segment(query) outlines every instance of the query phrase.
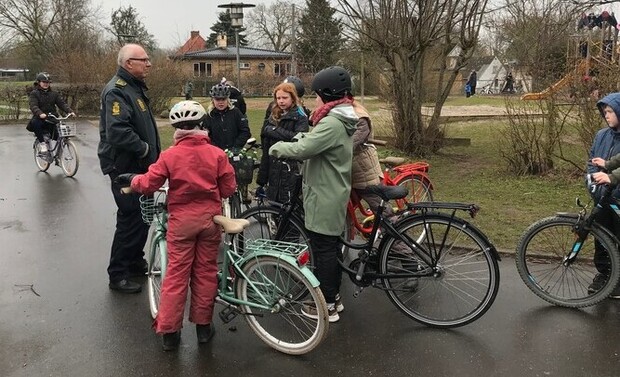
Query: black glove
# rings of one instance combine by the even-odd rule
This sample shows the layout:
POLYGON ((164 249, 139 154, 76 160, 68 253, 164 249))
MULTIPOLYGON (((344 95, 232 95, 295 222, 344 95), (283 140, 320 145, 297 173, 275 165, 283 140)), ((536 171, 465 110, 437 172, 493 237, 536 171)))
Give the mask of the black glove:
POLYGON ((120 174, 114 179, 114 183, 122 187, 129 187, 131 184, 132 179, 138 174, 130 173, 123 173, 125 174, 120 174))

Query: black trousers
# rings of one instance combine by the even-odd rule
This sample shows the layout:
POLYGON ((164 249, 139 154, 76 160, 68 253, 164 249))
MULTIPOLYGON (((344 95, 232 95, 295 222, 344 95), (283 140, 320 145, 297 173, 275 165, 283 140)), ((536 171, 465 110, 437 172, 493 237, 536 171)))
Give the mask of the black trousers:
POLYGON ((327 303, 334 303, 336 295, 339 293, 341 283, 342 271, 338 262, 338 255, 340 252, 341 244, 338 236, 331 236, 309 231, 308 230, 314 260, 315 274, 320 283, 320 287, 327 303))
POLYGON ((40 143, 44 141, 44 136, 46 133, 55 140, 57 139, 56 135, 56 126, 42 119, 34 117, 30 121, 30 125, 26 128, 34 133, 40 143))
MULTIPOLYGON (((602 245, 597 242, 595 244, 595 251, 593 260, 598 272, 605 274, 609 274, 610 266, 609 268, 610 262, 608 252, 602 245)), ((610 230, 614 235, 620 236, 620 224, 617 219, 616 215, 612 213, 610 209, 605 208, 598 216, 596 221, 601 225, 610 230)))
MULTIPOLYGON (((144 248, 148 235, 149 226, 143 222, 140 207, 139 200, 140 194, 121 194, 120 187, 112 182, 111 185, 112 192, 117 206, 117 217, 116 228, 112 245, 109 265, 107 269, 110 281, 115 282, 128 278, 129 274, 135 269, 139 270, 144 264, 144 248)), ((111 173, 110 177, 112 180, 117 176, 111 173)))

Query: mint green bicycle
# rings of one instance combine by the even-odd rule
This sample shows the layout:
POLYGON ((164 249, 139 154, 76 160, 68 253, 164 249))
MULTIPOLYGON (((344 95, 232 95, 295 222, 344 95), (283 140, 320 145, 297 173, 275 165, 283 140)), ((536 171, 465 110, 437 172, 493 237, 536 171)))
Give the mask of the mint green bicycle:
MULTIPOLYGON (((232 219, 222 216, 214 216, 214 222, 222 227, 227 236, 225 241, 226 246, 218 276, 218 294, 216 302, 225 306, 219 314, 223 323, 228 323, 240 315, 244 318, 252 331, 264 342, 271 347, 281 352, 294 355, 304 354, 316 348, 326 336, 329 322, 327 306, 318 281, 307 266, 310 259, 309 251, 306 245, 271 240, 259 239, 243 243, 243 250, 239 250, 239 242, 233 242, 236 235, 250 224, 246 219, 232 219), (305 305, 315 305, 319 314, 316 319, 305 317, 300 310, 305 305)), ((148 290, 151 315, 155 318, 158 311, 162 283, 166 273, 167 257, 166 232, 167 228, 166 189, 161 189, 152 197, 141 197, 141 208, 144 221, 155 226, 151 236, 148 263, 148 290)))

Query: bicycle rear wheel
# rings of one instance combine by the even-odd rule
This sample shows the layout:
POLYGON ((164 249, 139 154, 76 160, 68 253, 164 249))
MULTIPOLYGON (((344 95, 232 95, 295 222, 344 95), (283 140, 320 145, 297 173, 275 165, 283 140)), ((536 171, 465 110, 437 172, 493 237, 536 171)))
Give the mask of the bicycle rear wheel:
POLYGON ((616 286, 620 277, 620 257, 617 252, 619 244, 595 223, 575 259, 567 264, 566 259, 570 253, 576 240, 575 228, 577 217, 554 216, 539 220, 527 229, 519 241, 516 252, 516 264, 520 277, 529 289, 544 300, 558 306, 579 308, 596 304, 606 298, 616 286), (595 242, 600 244, 600 256, 595 259, 595 242), (589 289, 596 277, 600 286, 596 289, 589 289), (596 263, 604 273, 597 269, 596 263))
POLYGON ((395 185, 406 187, 409 193, 404 199, 396 200, 396 204, 400 210, 406 207, 406 203, 427 202, 432 202, 433 198, 431 185, 429 180, 424 176, 412 172, 407 175, 400 178, 395 181, 395 185))
POLYGON ((427 264, 404 243, 388 235, 380 246, 380 270, 384 273, 412 274, 416 276, 382 279, 387 294, 394 305, 406 315, 415 320, 431 327, 446 328, 462 326, 472 322, 479 318, 490 308, 496 297, 499 287, 499 266, 492 246, 480 231, 464 220, 437 213, 430 213, 422 215, 414 215, 402 221, 398 226, 398 232, 417 242, 420 246, 417 251, 431 258, 432 262, 427 264))
POLYGON ((60 162, 61 167, 64 173, 68 177, 73 177, 77 172, 79 165, 79 157, 76 147, 72 140, 66 139, 62 139, 60 146, 61 149, 59 154, 60 162))
POLYGON ((147 277, 148 275, 148 289, 149 305, 152 318, 155 319, 157 315, 160 301, 162 284, 165 276, 167 264, 167 246, 165 238, 163 236, 156 233, 156 235, 151 242, 147 277))
POLYGON ((306 245, 310 248, 309 237, 301 220, 296 217, 291 217, 286 221, 282 221, 284 209, 274 206, 260 205, 251 208, 240 215, 239 218, 246 219, 251 223, 235 239, 239 250, 244 250, 244 242, 260 239, 269 239, 296 243, 306 245))
POLYGON ((43 172, 47 171, 49 169, 50 163, 46 157, 46 155, 41 153, 41 149, 40 144, 36 138, 33 145, 34 157, 34 159, 37 166, 40 171, 43 172))
POLYGON ((247 323, 254 333, 264 342, 271 347, 281 352, 294 355, 304 354, 316 348, 327 334, 328 324, 328 311, 323 294, 318 287, 313 287, 306 277, 301 273, 297 267, 275 257, 263 255, 250 259, 242 266, 243 278, 238 276, 236 282, 236 297, 247 302, 267 306, 269 309, 261 309, 247 305, 239 305, 247 323), (303 305, 314 305, 317 310, 317 319, 307 317, 302 314, 303 305), (303 296, 303 302, 299 297, 299 291, 309 292, 303 296))

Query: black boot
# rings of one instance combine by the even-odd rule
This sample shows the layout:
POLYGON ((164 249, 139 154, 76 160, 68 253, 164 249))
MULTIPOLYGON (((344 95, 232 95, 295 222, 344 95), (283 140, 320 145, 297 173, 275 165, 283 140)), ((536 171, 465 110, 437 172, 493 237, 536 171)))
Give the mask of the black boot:
POLYGON ((196 331, 197 335, 198 343, 203 344, 209 342, 213 336, 215 331, 213 326, 209 324, 203 325, 197 324, 196 327, 196 331))
POLYGON ((163 334, 162 340, 163 350, 166 351, 173 351, 177 349, 178 349, 180 342, 181 337, 181 333, 182 332, 179 331, 172 333, 167 333, 163 334))

